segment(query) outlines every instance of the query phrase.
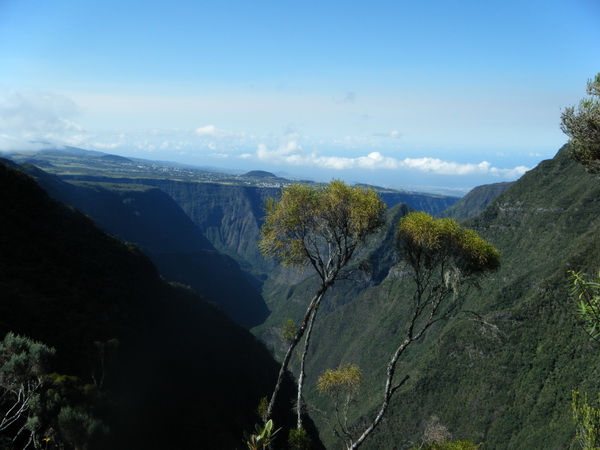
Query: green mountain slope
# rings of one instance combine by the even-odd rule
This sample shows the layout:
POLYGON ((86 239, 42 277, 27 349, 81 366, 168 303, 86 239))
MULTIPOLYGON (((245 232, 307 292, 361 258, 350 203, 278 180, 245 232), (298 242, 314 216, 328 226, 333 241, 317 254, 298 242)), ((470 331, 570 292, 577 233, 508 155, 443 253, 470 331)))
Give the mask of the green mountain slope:
POLYGON ((455 204, 460 199, 456 197, 433 194, 429 194, 414 192, 392 191, 390 192, 383 190, 380 195, 389 207, 402 203, 407 205, 413 209, 424 211, 430 214, 435 215, 455 204))
POLYGON ((482 212, 492 200, 502 193, 512 185, 511 181, 480 186, 473 189, 457 202, 436 215, 439 217, 451 217, 458 220, 465 220, 476 216, 482 212))
MULTIPOLYGON (((91 443, 91 448, 122 449, 209 448, 242 448, 243 432, 252 430, 256 419, 255 411, 259 398, 270 393, 278 368, 266 350, 243 328, 233 323, 223 314, 188 290, 167 283, 161 278, 149 259, 135 247, 116 240, 98 229, 88 217, 51 199, 29 176, 0 162, 0 335, 13 331, 43 342, 58 349, 52 370, 64 374, 75 375, 88 384, 99 361, 94 342, 117 338, 121 343, 107 374, 105 388, 111 399, 99 413, 110 426, 111 432, 104 440, 91 443)), ((277 421, 284 425, 286 419, 279 415, 277 421)))
MULTIPOLYGON (((465 313, 458 318, 432 328, 422 343, 412 348, 399 366, 400 375, 410 374, 410 381, 396 395, 387 418, 364 448, 407 448, 421 441, 427 422, 434 416, 458 439, 469 439, 491 449, 559 449, 572 447, 575 432, 570 409, 571 389, 581 389, 595 396, 599 389, 598 347, 579 329, 567 309, 566 271, 570 269, 597 270, 600 260, 597 244, 600 234, 600 181, 568 158, 563 148, 554 159, 544 162, 526 174, 493 201, 483 213, 467 223, 502 251, 501 271, 482 282, 481 290, 470 292, 464 305, 465 310, 478 312, 481 317, 465 313)), ((307 372, 307 400, 323 411, 328 403, 315 390, 316 377, 326 368, 334 368, 343 363, 356 363, 364 370, 364 385, 349 419, 361 423, 374 415, 381 401, 386 365, 406 323, 405 316, 408 284, 400 265, 393 265, 382 279, 367 277, 337 284, 323 307, 313 335, 314 346, 307 372)), ((266 300, 279 303, 276 314, 255 331, 272 345, 285 316, 297 318, 315 284, 308 278, 283 290, 283 282, 266 300)), ((388 254, 387 259, 393 263, 393 244, 388 230, 373 255, 388 254)), ((315 415, 328 449, 340 444, 328 431, 327 421, 315 415)), ((394 228, 398 217, 392 217, 389 226, 394 228)))

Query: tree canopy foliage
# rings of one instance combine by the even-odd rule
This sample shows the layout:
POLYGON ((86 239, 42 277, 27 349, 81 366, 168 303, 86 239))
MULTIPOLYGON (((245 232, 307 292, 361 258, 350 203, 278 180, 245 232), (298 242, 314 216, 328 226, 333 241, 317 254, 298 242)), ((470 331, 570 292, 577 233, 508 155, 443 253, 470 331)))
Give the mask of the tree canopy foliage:
POLYGON ((26 430, 31 434, 30 441, 35 438, 38 426, 31 426, 32 419, 36 417, 32 405, 39 402, 39 390, 42 384, 42 378, 47 372, 48 361, 55 354, 55 349, 47 347, 43 344, 22 336, 9 332, 0 343, 0 435, 13 430, 14 440, 21 433, 26 430))
POLYGON ((577 107, 568 107, 561 113, 561 130, 568 135, 572 158, 586 166, 587 170, 593 173, 600 172, 600 73, 598 73, 593 80, 589 80, 587 84, 587 94, 592 97, 582 99, 577 107))
POLYGON ((365 238, 382 224, 385 205, 375 190, 358 186, 352 187, 337 179, 326 185, 294 184, 284 189, 279 200, 270 198, 266 208, 267 214, 261 233, 259 246, 264 256, 276 258, 285 266, 311 264, 322 279, 326 279, 343 268, 359 245, 364 242, 365 238))
POLYGON ((336 369, 326 369, 319 377, 317 383, 317 390, 322 393, 335 397, 342 394, 350 394, 357 390, 361 384, 362 374, 360 368, 354 364, 347 364, 341 366, 336 369))
POLYGON ((456 220, 449 218, 437 219, 424 212, 414 212, 401 219, 398 228, 398 241, 404 251, 405 259, 412 268, 415 279, 421 284, 430 282, 435 275, 440 275, 446 283, 454 279, 463 281, 475 275, 483 274, 498 269, 500 264, 500 252, 490 243, 481 238, 474 230, 461 227, 456 220))

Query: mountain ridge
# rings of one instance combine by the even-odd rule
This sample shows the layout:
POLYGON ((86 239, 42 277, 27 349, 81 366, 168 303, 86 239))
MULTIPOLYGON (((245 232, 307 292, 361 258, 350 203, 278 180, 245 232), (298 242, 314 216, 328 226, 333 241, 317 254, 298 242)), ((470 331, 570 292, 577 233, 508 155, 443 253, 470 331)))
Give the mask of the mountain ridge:
POLYGON ((192 286, 197 292, 221 307, 234 320, 247 327, 255 326, 264 320, 268 312, 257 288, 242 272, 234 260, 218 252, 201 231, 169 196, 159 188, 140 184, 94 183, 68 183, 33 166, 23 166, 51 196, 64 203, 72 205, 92 217, 104 230, 121 239, 139 245, 152 260, 166 278, 192 286))

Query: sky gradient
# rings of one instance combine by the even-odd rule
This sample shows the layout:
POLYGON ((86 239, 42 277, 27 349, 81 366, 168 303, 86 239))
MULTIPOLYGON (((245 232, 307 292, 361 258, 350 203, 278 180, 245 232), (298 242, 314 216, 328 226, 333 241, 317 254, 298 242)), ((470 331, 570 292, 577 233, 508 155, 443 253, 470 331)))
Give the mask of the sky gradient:
POLYGON ((333 178, 395 187, 438 186, 467 189, 485 183, 514 180, 543 159, 551 158, 567 139, 559 130, 560 111, 585 96, 585 82, 600 71, 600 3, 596 0, 529 0, 381 1, 167 1, 3 0, 0 4, 0 151, 40 148, 40 142, 74 146, 121 155, 243 170, 261 169, 327 181, 333 178))

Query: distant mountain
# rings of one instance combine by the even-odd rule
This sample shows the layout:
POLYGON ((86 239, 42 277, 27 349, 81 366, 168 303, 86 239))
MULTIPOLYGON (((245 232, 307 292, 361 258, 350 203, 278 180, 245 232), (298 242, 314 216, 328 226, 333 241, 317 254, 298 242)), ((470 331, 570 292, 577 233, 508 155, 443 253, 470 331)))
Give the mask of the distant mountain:
POLYGON ((451 217, 458 220, 468 219, 474 217, 483 211, 491 201, 501 194, 513 184, 512 182, 504 182, 480 186, 473 189, 457 202, 437 214, 438 217, 451 217))
POLYGON ((112 155, 108 154, 109 155, 105 155, 101 156, 102 159, 117 162, 130 163, 134 163, 131 159, 124 157, 116 155, 112 155))
POLYGON ((273 174, 269 172, 260 170, 253 170, 242 175, 243 177, 252 178, 278 178, 273 174))
POLYGON ((403 203, 414 209, 424 211, 434 215, 446 209, 458 201, 460 197, 455 197, 433 194, 429 194, 413 192, 393 191, 386 190, 379 193, 380 195, 386 203, 388 207, 403 203))
MULTIPOLYGON (((278 368, 265 349, 243 328, 234 324, 216 309, 187 290, 164 282, 148 258, 136 248, 110 237, 96 227, 88 217, 53 200, 27 175, 0 162, 0 333, 0 337, 10 330, 57 348, 53 369, 59 373, 77 376, 85 383, 92 383, 91 375, 100 362, 95 343, 117 338, 120 342, 113 364, 108 369, 104 393, 110 399, 97 413, 110 425, 110 433, 102 440, 88 443, 91 449, 153 449, 182 448, 233 449, 242 447, 245 432, 251 432, 257 419, 255 412, 259 399, 271 391, 278 368)), ((278 416, 278 425, 285 425, 288 416, 278 416)))

